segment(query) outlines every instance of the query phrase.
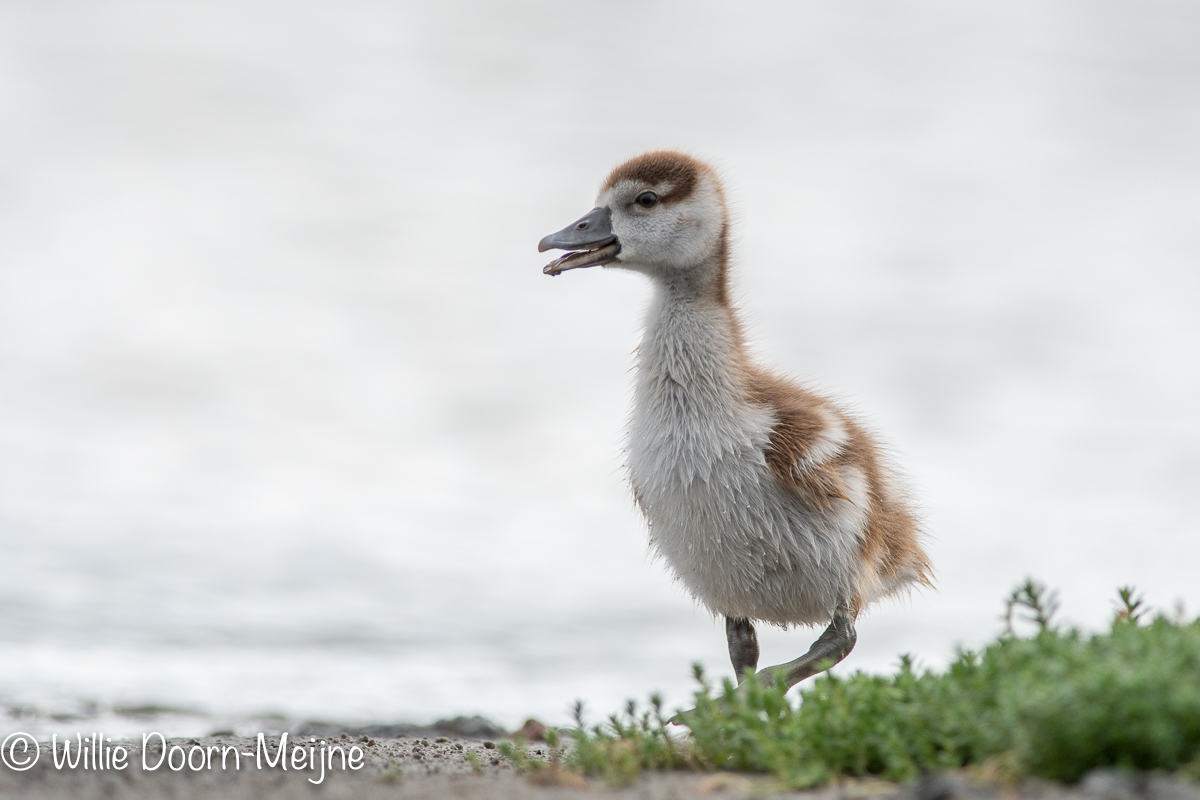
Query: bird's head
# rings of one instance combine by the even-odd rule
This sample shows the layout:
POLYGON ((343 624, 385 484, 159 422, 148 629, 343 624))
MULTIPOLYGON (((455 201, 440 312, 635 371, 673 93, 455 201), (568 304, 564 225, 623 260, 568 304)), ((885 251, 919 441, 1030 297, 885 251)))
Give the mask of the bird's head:
POLYGON ((633 158, 614 169, 602 187, 593 210, 564 229, 541 240, 538 251, 557 249, 573 251, 547 265, 543 271, 552 276, 571 269, 605 265, 625 268, 664 278, 714 267, 724 255, 727 215, 723 189, 713 169, 699 160, 675 151, 655 151, 633 158))

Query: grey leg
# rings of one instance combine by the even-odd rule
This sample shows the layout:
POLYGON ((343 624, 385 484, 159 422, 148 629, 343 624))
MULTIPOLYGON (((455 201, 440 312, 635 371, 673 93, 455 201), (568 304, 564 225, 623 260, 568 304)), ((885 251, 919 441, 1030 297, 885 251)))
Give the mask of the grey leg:
POLYGON ((726 628, 728 647, 731 661, 739 683, 743 680, 746 674, 753 674, 757 667, 759 656, 759 648, 755 630, 752 623, 748 619, 726 617, 726 628))
MULTIPOLYGON (((760 686, 771 686, 782 675, 788 688, 813 675, 842 660, 853 648, 856 642, 853 613, 847 609, 840 609, 834 616, 829 626, 805 655, 791 662, 766 668, 758 673, 760 686)), ((726 627, 730 656, 740 684, 748 674, 753 674, 759 656, 757 638, 752 622, 743 618, 726 618, 726 627)), ((678 713, 669 721, 674 724, 688 724, 684 721, 693 710, 678 713)))
POLYGON ((782 675, 788 688, 842 660, 850 653, 856 642, 856 634, 851 613, 844 609, 838 611, 827 628, 805 655, 793 661, 764 669, 759 675, 760 684, 771 685, 782 675))

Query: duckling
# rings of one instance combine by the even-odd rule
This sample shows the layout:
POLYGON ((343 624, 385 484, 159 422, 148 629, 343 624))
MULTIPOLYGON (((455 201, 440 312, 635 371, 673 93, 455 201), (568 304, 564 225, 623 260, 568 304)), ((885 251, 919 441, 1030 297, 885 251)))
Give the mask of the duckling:
POLYGON ((759 656, 755 623, 828 626, 803 656, 760 672, 760 680, 795 684, 842 660, 856 644, 855 619, 871 603, 916 585, 931 585, 931 568, 909 500, 875 440, 857 420, 836 403, 751 361, 730 292, 729 218, 723 186, 713 168, 687 154, 655 150, 616 166, 604 182, 594 208, 573 224, 540 240, 539 251, 570 250, 542 270, 550 276, 595 265, 625 269, 649 276, 655 289, 637 356, 633 410, 627 438, 627 467, 635 501, 648 522, 650 544, 694 599, 725 620, 730 661, 740 682, 757 670, 759 656))

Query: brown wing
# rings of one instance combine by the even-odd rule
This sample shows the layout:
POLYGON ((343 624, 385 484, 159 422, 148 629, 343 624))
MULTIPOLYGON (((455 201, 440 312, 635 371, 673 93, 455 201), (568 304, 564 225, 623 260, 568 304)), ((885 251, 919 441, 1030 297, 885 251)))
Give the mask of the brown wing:
POLYGON ((848 488, 841 477, 838 463, 847 443, 847 431, 839 413, 820 397, 785 379, 765 372, 756 371, 747 376, 748 400, 768 407, 773 411, 776 420, 765 456, 768 465, 780 484, 797 492, 818 510, 830 510, 835 499, 850 501, 848 488))
POLYGON ((860 597, 855 600, 858 606, 914 582, 931 585, 931 573, 928 559, 919 542, 920 531, 905 495, 891 480, 874 439, 854 419, 828 401, 794 383, 768 373, 756 371, 747 376, 748 400, 772 408, 776 418, 765 457, 770 469, 782 485, 798 493, 816 510, 833 511, 837 499, 865 506, 866 519, 860 544, 860 597), (865 492, 853 492, 844 478, 851 467, 865 478, 865 492))

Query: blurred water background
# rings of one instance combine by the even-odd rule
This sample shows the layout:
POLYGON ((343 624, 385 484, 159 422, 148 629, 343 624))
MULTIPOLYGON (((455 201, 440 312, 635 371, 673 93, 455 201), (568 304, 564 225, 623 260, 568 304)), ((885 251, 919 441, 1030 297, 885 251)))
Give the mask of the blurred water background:
MULTIPOLYGON (((607 169, 646 148, 681 147, 720 166, 737 211, 737 289, 761 358, 850 401, 889 442, 923 506, 939 589, 875 608, 861 623, 858 647, 839 670, 891 671, 904 651, 933 668, 998 632, 1002 597, 1027 574, 1060 588, 1064 620, 1094 630, 1107 622, 1116 585, 1135 583, 1157 609, 1200 609, 1200 6, 1186 0, 869 1, 748 4, 617 0, 602 7, 548 2, 340 3, 8 0, 0 10, 0 699, 9 729, 197 732, 264 719, 392 722, 481 713, 512 726, 530 714, 561 723, 577 697, 599 715, 658 688, 673 706, 687 701, 693 660, 728 675, 722 626, 696 607, 650 557, 620 467, 633 350, 650 287, 638 276, 598 270, 544 278, 536 241, 586 212, 607 169)), ((764 664, 798 656, 816 632, 764 631, 764 664)))

